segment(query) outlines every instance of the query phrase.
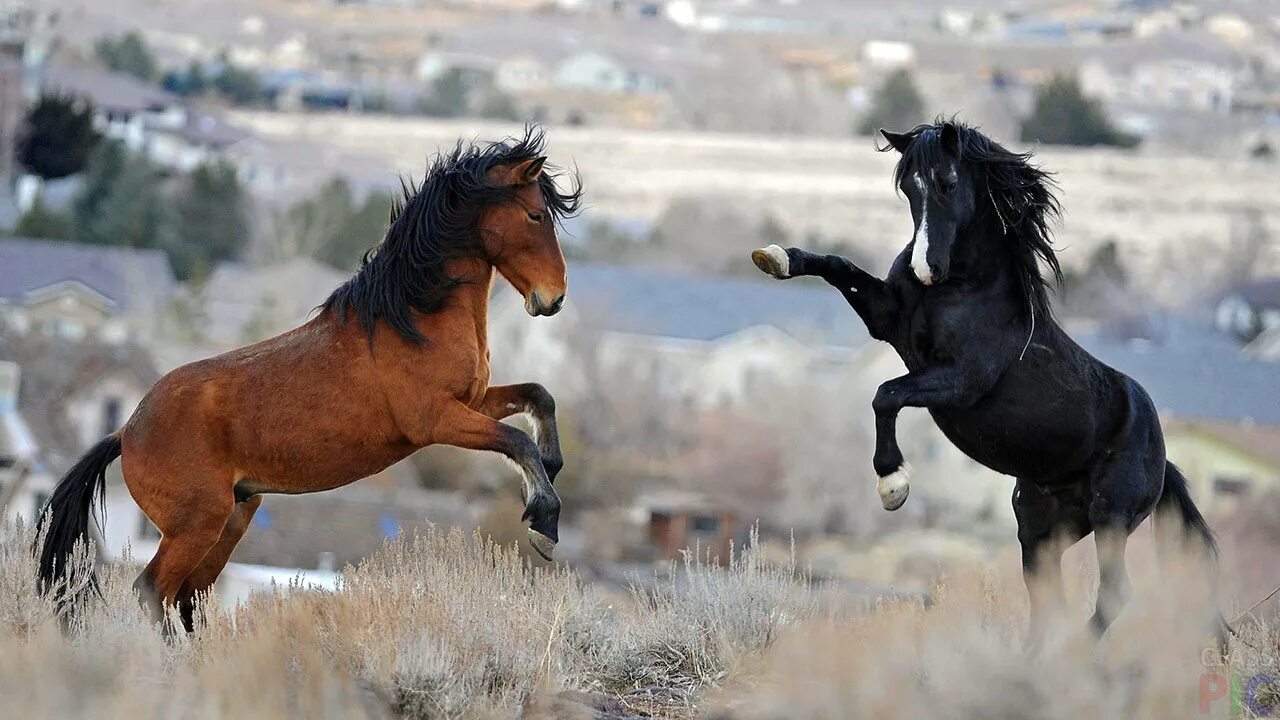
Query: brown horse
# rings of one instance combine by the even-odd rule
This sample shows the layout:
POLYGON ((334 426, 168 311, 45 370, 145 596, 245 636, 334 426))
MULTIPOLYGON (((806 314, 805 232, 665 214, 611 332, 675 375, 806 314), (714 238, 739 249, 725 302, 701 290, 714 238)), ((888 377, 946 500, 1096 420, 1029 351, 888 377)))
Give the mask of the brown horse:
POLYGON ((69 586, 68 565, 75 544, 87 540, 93 504, 104 492, 106 465, 121 456, 126 486, 141 509, 163 534, 156 554, 134 584, 157 612, 164 603, 180 605, 189 628, 192 596, 211 587, 249 526, 264 493, 308 493, 336 488, 373 474, 430 444, 501 452, 521 469, 531 545, 548 560, 556 543, 560 502, 552 484, 562 464, 551 395, 537 383, 491 387, 486 312, 495 270, 521 293, 530 316, 553 315, 561 308, 567 288, 566 267, 556 232, 557 220, 578 211, 581 185, 562 193, 544 167, 542 131, 528 127, 523 137, 481 147, 462 144, 433 160, 421 187, 405 184, 383 241, 365 257, 356 275, 336 290, 310 322, 272 339, 176 369, 157 382, 122 429, 98 443, 61 479, 42 516, 41 587, 48 593, 69 586), (534 438, 500 420, 519 412, 532 415, 534 438))

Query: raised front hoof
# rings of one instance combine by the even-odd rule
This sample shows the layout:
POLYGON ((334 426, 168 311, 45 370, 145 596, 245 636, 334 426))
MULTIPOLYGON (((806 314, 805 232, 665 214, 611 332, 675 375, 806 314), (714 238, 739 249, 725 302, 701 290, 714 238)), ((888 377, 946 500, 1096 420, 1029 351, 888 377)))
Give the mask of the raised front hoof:
POLYGON ((777 279, 786 279, 790 277, 790 263, 789 258, 785 250, 775 243, 764 248, 754 250, 751 256, 754 264, 763 272, 777 279))
POLYGON ((898 470, 888 475, 878 478, 877 490, 885 510, 890 511, 895 511, 903 506, 909 495, 910 487, 909 483, 910 467, 904 463, 898 470))
POLYGON ((529 528, 528 530, 530 546, 543 558, 548 561, 552 561, 556 541, 536 530, 529 528))

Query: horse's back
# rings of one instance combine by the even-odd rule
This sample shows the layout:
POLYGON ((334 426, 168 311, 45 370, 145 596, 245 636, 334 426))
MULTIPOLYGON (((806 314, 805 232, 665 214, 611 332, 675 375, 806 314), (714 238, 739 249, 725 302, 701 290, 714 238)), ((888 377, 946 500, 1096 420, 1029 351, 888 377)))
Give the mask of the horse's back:
POLYGON ((334 487, 380 470, 407 454, 398 449, 376 452, 377 446, 398 444, 379 403, 368 401, 379 393, 367 352, 356 329, 320 319, 267 340, 176 368, 154 384, 124 429, 126 455, 199 457, 209 459, 231 483, 244 476, 281 491, 300 491, 303 483, 334 487), (344 460, 339 449, 356 445, 365 450, 361 457, 344 460))

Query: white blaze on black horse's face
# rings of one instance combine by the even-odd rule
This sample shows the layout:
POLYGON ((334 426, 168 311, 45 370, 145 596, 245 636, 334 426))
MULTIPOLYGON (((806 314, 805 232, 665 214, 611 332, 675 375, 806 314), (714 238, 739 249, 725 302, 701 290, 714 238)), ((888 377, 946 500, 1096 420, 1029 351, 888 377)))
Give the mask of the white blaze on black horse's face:
POLYGON ((905 170, 901 175, 899 189, 907 197, 913 217, 914 229, 910 258, 911 269, 922 284, 929 286, 946 281, 950 270, 953 250, 959 230, 967 226, 974 213, 975 201, 972 188, 960 159, 957 134, 953 125, 945 123, 940 131, 930 128, 907 134, 882 132, 894 148, 904 155, 905 170))

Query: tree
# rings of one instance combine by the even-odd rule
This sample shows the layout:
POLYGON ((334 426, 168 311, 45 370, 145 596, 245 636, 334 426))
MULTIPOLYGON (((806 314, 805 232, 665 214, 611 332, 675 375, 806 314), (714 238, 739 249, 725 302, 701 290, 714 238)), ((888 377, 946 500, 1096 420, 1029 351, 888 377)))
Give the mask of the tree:
POLYGON ((270 234, 274 245, 268 252, 270 259, 278 260, 301 256, 312 257, 341 270, 354 270, 365 253, 383 238, 393 199, 387 192, 373 191, 362 200, 358 200, 348 183, 340 177, 335 177, 319 188, 313 196, 295 204, 281 217, 276 218, 276 226, 270 234))
POLYGON ((161 193, 159 174, 145 158, 129 154, 121 144, 114 140, 100 143, 91 155, 85 169, 85 179, 79 195, 73 205, 74 239, 82 243, 148 248, 159 247, 168 227, 168 219, 161 193))
POLYGON ((460 68, 449 68, 432 82, 426 95, 423 99, 421 107, 424 114, 435 117, 460 117, 468 114, 470 95, 470 85, 466 71, 460 68))
POLYGON ((192 61, 185 71, 172 71, 165 74, 162 84, 167 91, 186 97, 200 95, 208 89, 210 82, 202 65, 196 61, 192 61))
POLYGON ((175 231, 172 242, 182 250, 172 255, 185 261, 185 267, 179 269, 179 275, 198 275, 215 263, 239 257, 247 241, 250 229, 246 200, 234 168, 223 161, 212 164, 203 164, 191 172, 178 196, 175 206, 175 231))
POLYGON ((1037 90, 1033 112, 1021 123, 1021 137, 1022 141, 1079 146, 1105 145, 1123 147, 1132 147, 1138 145, 1139 139, 1114 127, 1098 100, 1085 96, 1076 75, 1058 73, 1037 90))
POLYGON ((17 158, 22 167, 31 173, 45 179, 55 179, 78 173, 84 168, 91 152, 98 143, 99 136, 93 127, 92 108, 88 103, 70 96, 42 94, 30 111, 18 139, 17 158))
POLYGON ((142 38, 137 32, 129 32, 117 38, 102 38, 95 43, 95 53, 100 62, 113 71, 125 73, 149 82, 155 80, 158 74, 158 64, 142 38))
POLYGON ((227 63, 213 81, 214 88, 230 101, 239 105, 249 105, 261 102, 265 97, 265 91, 261 79, 256 72, 227 63))
POLYGON ((35 203, 19 219, 11 231, 12 235, 20 237, 67 240, 71 239, 74 234, 74 225, 70 215, 50 210, 44 204, 41 198, 37 197, 35 203))
POLYGON ((871 134, 882 128, 902 130, 916 126, 924 120, 924 101, 912 78, 910 71, 904 68, 896 70, 887 76, 873 97, 870 109, 859 122, 858 130, 862 135, 871 134))

